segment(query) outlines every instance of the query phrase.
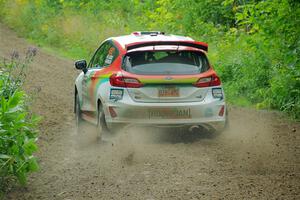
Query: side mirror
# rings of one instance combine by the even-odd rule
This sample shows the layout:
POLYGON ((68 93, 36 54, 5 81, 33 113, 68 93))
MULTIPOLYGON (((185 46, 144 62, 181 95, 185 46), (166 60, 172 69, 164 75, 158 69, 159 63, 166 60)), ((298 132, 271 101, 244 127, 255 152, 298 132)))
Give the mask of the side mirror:
POLYGON ((78 60, 80 61, 76 61, 75 64, 75 68, 79 70, 82 70, 85 74, 87 71, 87 64, 86 60, 78 60))

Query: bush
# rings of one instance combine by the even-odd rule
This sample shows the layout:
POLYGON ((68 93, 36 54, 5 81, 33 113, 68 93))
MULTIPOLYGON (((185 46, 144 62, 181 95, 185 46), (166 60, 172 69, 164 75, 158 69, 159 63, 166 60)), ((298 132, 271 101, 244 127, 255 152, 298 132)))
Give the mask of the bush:
POLYGON ((32 115, 29 111, 26 101, 28 98, 21 88, 25 78, 25 69, 37 51, 31 48, 26 55, 25 61, 20 60, 18 53, 14 52, 10 61, 5 60, 1 66, 0 64, 0 194, 6 190, 9 182, 16 180, 23 185, 26 183, 26 177, 28 173, 38 170, 38 166, 37 161, 33 154, 37 149, 36 140, 37 142, 37 126, 39 119, 39 117, 32 115))

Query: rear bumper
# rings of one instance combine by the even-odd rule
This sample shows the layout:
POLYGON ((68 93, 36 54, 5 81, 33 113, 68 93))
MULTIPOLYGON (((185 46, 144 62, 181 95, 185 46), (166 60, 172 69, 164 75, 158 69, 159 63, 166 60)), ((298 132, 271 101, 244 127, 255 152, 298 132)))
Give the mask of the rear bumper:
POLYGON ((180 123, 173 124, 159 123, 161 124, 151 123, 122 123, 116 122, 110 123, 112 122, 107 122, 107 125, 109 129, 111 129, 115 128, 120 129, 126 127, 135 126, 150 127, 169 128, 183 128, 181 127, 189 128, 193 126, 198 126, 208 131, 213 132, 222 132, 226 127, 226 122, 224 121, 214 121, 210 122, 192 123, 184 123, 178 124, 180 123))
POLYGON ((198 125, 202 126, 207 129, 212 129, 217 131, 221 131, 224 129, 226 120, 226 106, 224 100, 214 99, 210 99, 211 101, 194 102, 180 103, 143 103, 131 101, 108 102, 105 106, 106 121, 109 127, 111 127, 115 124, 129 124, 145 126, 168 126, 172 127, 181 126, 189 126, 198 125), (116 116, 112 117, 110 110, 108 110, 112 108, 116 114, 116 116), (220 111, 223 106, 224 108, 224 112, 222 116, 219 115, 220 111), (180 116, 175 116, 179 113, 185 113, 180 116), (175 113, 177 114, 170 116, 170 112, 175 113), (164 112, 169 112, 166 116, 164 116, 164 112), (157 112, 160 114, 153 114, 153 112, 157 112))

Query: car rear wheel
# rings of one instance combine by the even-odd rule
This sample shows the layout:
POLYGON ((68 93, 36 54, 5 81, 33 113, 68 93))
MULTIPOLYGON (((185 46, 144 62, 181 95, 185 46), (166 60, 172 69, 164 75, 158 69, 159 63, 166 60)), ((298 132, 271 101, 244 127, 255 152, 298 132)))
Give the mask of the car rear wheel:
POLYGON ((230 126, 228 113, 228 109, 226 109, 226 118, 224 130, 229 130, 230 126))
POLYGON ((99 140, 102 140, 103 136, 104 135, 108 133, 109 132, 106 124, 104 110, 103 112, 103 107, 101 103, 98 104, 97 121, 97 136, 99 140))

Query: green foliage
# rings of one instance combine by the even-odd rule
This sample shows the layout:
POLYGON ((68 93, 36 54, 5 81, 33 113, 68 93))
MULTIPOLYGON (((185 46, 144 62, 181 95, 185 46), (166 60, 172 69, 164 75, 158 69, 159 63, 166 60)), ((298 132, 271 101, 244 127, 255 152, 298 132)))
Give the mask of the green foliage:
POLYGON ((26 177, 28 173, 38 170, 38 166, 37 161, 33 154, 37 149, 36 141, 37 139, 37 131, 36 129, 39 118, 29 113, 26 102, 27 96, 20 88, 24 80, 25 76, 24 70, 27 65, 35 54, 37 50, 31 49, 26 54, 25 62, 20 60, 18 53, 14 52, 10 61, 4 61, 2 65, 0 65, 0 130, 0 193, 6 189, 8 182, 16 178, 22 184, 26 184, 26 177))
POLYGON ((201 41, 209 42, 210 60, 220 75, 225 87, 228 100, 234 104, 253 105, 259 108, 279 109, 288 113, 295 118, 300 118, 299 82, 300 70, 300 2, 291 0, 193 0, 131 0, 127 1, 117 0, 54 0, 0 0, 0 14, 5 22, 28 38, 42 45, 51 47, 60 52, 66 52, 67 56, 77 59, 84 57, 89 57, 102 40, 108 37, 125 34, 138 30, 160 30, 169 33, 187 35, 201 41))

